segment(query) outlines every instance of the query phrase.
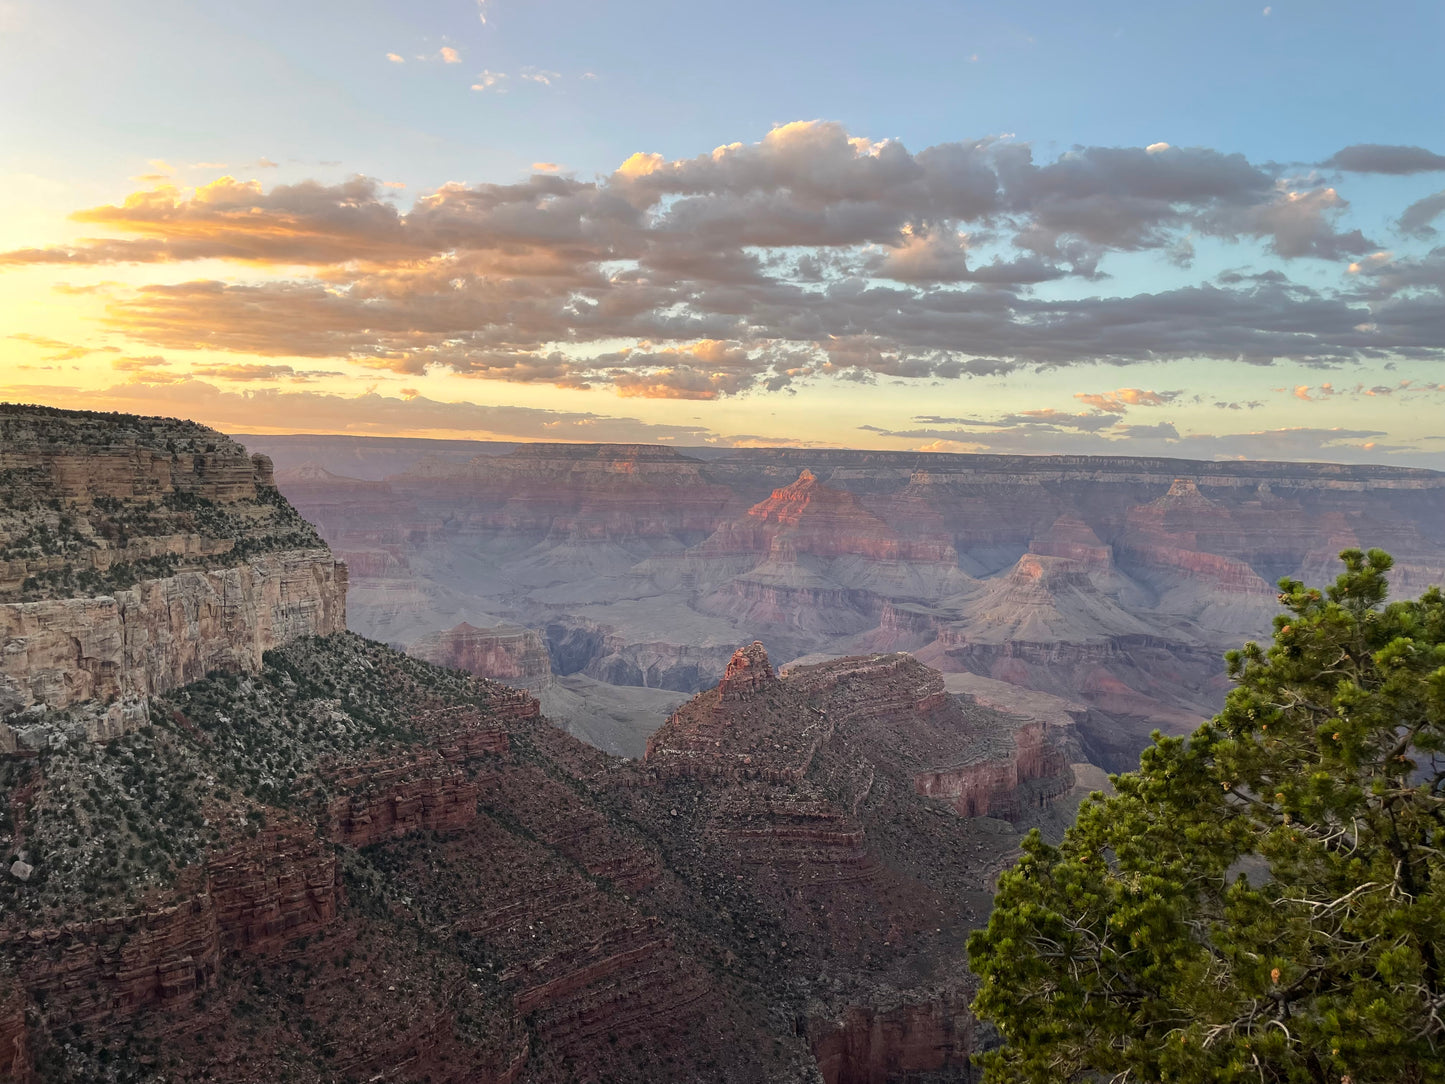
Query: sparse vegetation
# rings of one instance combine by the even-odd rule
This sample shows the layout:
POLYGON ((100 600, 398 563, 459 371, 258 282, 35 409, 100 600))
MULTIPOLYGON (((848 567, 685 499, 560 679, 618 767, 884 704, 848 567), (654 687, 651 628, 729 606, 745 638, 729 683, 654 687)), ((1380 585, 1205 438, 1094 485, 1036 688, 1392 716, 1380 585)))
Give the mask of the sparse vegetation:
POLYGON ((352 634, 298 640, 267 654, 262 672, 247 676, 219 673, 152 700, 149 725, 108 743, 71 742, 34 760, 0 760, 0 794, 15 794, 34 781, 34 797, 23 810, 23 843, 15 844, 18 826, 0 805, 0 846, 7 865, 22 854, 35 868, 29 882, 0 876, 0 912, 34 923, 126 909, 150 891, 173 884, 181 871, 202 862, 209 851, 228 839, 253 834, 268 824, 266 809, 286 809, 312 817, 330 795, 324 766, 393 756, 424 739, 412 722, 419 710, 442 703, 485 704, 490 694, 468 674, 436 668, 352 634))
POLYGON ((239 445, 218 433, 192 423, 168 419, 51 410, 0 404, 0 441, 27 453, 30 460, 0 471, 0 602, 101 595, 181 571, 228 567, 261 553, 322 546, 319 536, 271 484, 253 484, 253 466, 239 445), (63 455, 69 464, 57 474, 56 460, 63 455), (86 459, 95 462, 94 472, 83 467, 86 459))

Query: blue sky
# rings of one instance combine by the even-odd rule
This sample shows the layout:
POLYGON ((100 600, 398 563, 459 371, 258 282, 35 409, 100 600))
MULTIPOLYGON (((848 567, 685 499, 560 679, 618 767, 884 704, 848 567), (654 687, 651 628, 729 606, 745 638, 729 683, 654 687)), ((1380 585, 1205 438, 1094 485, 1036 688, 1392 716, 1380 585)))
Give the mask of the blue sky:
POLYGON ((1445 158, 1445 9, 1438 4, 689 3, 635 2, 100 2, 0 0, 0 175, 11 196, 0 218, 0 397, 193 415, 224 428, 740 443, 792 441, 884 447, 1383 460, 1444 466, 1445 248, 1445 158))

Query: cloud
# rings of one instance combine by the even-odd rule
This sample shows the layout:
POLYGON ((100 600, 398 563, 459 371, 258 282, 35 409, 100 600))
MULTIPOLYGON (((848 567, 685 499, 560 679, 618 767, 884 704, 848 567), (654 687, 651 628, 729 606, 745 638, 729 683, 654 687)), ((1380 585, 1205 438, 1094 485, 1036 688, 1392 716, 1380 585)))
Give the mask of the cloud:
POLYGON ((533 172, 544 173, 555 173, 559 172, 561 167, 555 162, 538 161, 531 164, 531 168, 533 172))
POLYGON ((291 365, 273 364, 240 363, 236 364, 208 364, 191 366, 190 375, 195 378, 218 379, 233 382, 272 382, 280 380, 296 383, 310 382, 325 377, 334 377, 346 375, 338 371, 316 370, 298 370, 291 365))
MULTIPOLYGON (((72 216, 102 237, 0 253, 0 266, 226 261, 272 274, 104 287, 106 328, 155 349, 222 351, 277 359, 344 358, 364 366, 415 375, 437 367, 482 379, 613 389, 618 394, 702 398, 795 388, 810 381, 949 380, 1082 364, 1189 361, 1331 365, 1445 358, 1445 258, 1404 250, 1386 255, 1349 223, 1351 206, 1335 187, 1280 181, 1272 168, 1204 147, 1077 148, 1043 161, 1027 145, 1001 138, 945 143, 913 152, 895 140, 866 140, 829 121, 781 124, 755 143, 730 143, 687 159, 635 153, 608 176, 581 181, 542 161, 518 184, 448 184, 404 204, 373 178, 271 185, 226 176, 191 190, 166 183, 72 216), (1170 285, 1132 292, 1103 286, 1115 253, 1141 253, 1185 271, 1200 238, 1249 266, 1194 283, 1170 270, 1170 285), (1350 261, 1356 272, 1330 285, 1326 269, 1295 281, 1279 260, 1350 261)), ((1080 395, 1089 419, 1108 418, 1172 393, 1124 388, 1080 395)), ((1417 203, 1404 214, 1420 230, 1438 213, 1417 203)))
POLYGON ((385 54, 387 60, 395 64, 404 64, 406 59, 402 56, 394 52, 389 52, 385 54))
POLYGON ((502 84, 509 78, 506 73, 484 70, 476 76, 476 81, 471 86, 471 90, 482 92, 493 90, 499 93, 505 93, 506 89, 502 84))
POLYGON ((159 369, 165 369, 170 366, 170 362, 161 356, 153 355, 140 357, 123 357, 112 360, 111 366, 114 370, 122 372, 149 372, 159 369))
POLYGON ((1380 384, 1368 385, 1360 382, 1351 387, 1337 387, 1329 381, 1317 386, 1299 385, 1289 389, 1274 389, 1280 391, 1289 390, 1294 398, 1307 402, 1320 402, 1342 396, 1353 399, 1388 397, 1398 395, 1405 397, 1416 397, 1424 395, 1435 395, 1445 390, 1445 385, 1406 379, 1391 385, 1380 384))
POLYGON ((43 336, 26 333, 13 333, 7 338, 28 343, 50 353, 43 355, 46 361, 64 361, 77 360, 99 352, 119 353, 119 348, 114 346, 92 347, 43 336))
POLYGON ((461 57, 459 53, 455 48, 448 46, 443 46, 439 52, 440 59, 446 64, 457 64, 461 63, 461 57))
POLYGON ((159 413, 194 419, 228 432, 296 432, 423 435, 507 439, 635 443, 669 442, 702 443, 714 437, 706 427, 689 425, 649 423, 630 418, 614 418, 590 413, 438 401, 417 395, 399 398, 372 393, 349 397, 310 390, 255 389, 231 392, 201 380, 184 380, 176 384, 127 383, 100 390, 13 385, 3 389, 21 401, 49 403, 73 408, 155 415, 159 413))
POLYGON ((1432 237, 1437 233, 1432 224, 1445 210, 1445 190, 1425 197, 1409 205, 1399 218, 1397 226, 1402 233, 1423 237, 1432 237))
POLYGON ((1445 156, 1417 146, 1370 144, 1355 144, 1343 148, 1320 164, 1324 167, 1353 172, 1401 175, 1425 172, 1445 171, 1445 156))
POLYGON ((529 67, 521 70, 520 79, 548 86, 554 82, 561 79, 561 73, 529 67))
POLYGON ((1404 452, 1417 462, 1422 456, 1418 449, 1379 442, 1385 432, 1369 429, 1294 427, 1221 434, 1181 433, 1169 421, 1148 425, 1112 424, 1106 427, 1072 431, 1036 419, 1050 412, 1029 412, 995 419, 937 419, 962 423, 958 429, 919 429, 895 431, 873 426, 861 427, 879 435, 926 442, 915 446, 920 451, 958 451, 1014 454, 1159 455, 1206 460, 1239 459, 1306 460, 1367 463, 1388 461, 1391 455, 1404 452))
POLYGON ((1139 406, 1149 407, 1166 405, 1179 397, 1182 393, 1178 391, 1159 392, 1135 388, 1120 388, 1114 391, 1098 393, 1075 393, 1074 398, 1097 410, 1115 414, 1125 414, 1130 407, 1139 406))

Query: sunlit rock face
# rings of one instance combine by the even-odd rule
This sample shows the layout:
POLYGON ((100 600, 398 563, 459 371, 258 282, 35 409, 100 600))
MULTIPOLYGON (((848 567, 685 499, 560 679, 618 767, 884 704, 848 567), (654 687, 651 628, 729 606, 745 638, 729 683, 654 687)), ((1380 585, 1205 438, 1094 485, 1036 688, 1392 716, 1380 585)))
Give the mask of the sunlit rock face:
POLYGON ((192 422, 7 406, 0 410, 0 640, 0 750, 14 750, 58 739, 53 727, 34 728, 25 713, 74 708, 70 732, 97 740, 122 733, 145 720, 145 699, 216 671, 255 672, 265 651, 298 638, 345 629, 346 569, 275 488, 270 458, 248 452, 230 438, 192 422))

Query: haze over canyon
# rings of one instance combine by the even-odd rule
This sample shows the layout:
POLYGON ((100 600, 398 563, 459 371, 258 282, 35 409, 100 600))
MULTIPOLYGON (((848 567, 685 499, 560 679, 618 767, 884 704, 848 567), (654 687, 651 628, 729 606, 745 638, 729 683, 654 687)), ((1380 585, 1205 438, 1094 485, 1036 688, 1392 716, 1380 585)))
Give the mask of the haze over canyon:
POLYGON ((1333 575, 1341 548, 1377 544, 1396 555, 1396 592, 1415 595, 1445 573, 1445 476, 1409 468, 1114 458, 989 456, 781 449, 720 451, 608 445, 500 445, 314 437, 251 437, 278 463, 277 484, 349 566, 351 628, 436 661, 534 689, 551 714, 600 747, 636 757, 668 704, 717 682, 737 645, 761 638, 777 660, 905 650, 946 674, 951 685, 1003 706, 1020 705, 1019 688, 1039 693, 1028 702, 1076 715, 1086 758, 1114 771, 1131 769, 1152 728, 1182 733, 1218 709, 1224 692, 1223 651, 1268 635, 1280 576, 1320 583, 1333 575))

